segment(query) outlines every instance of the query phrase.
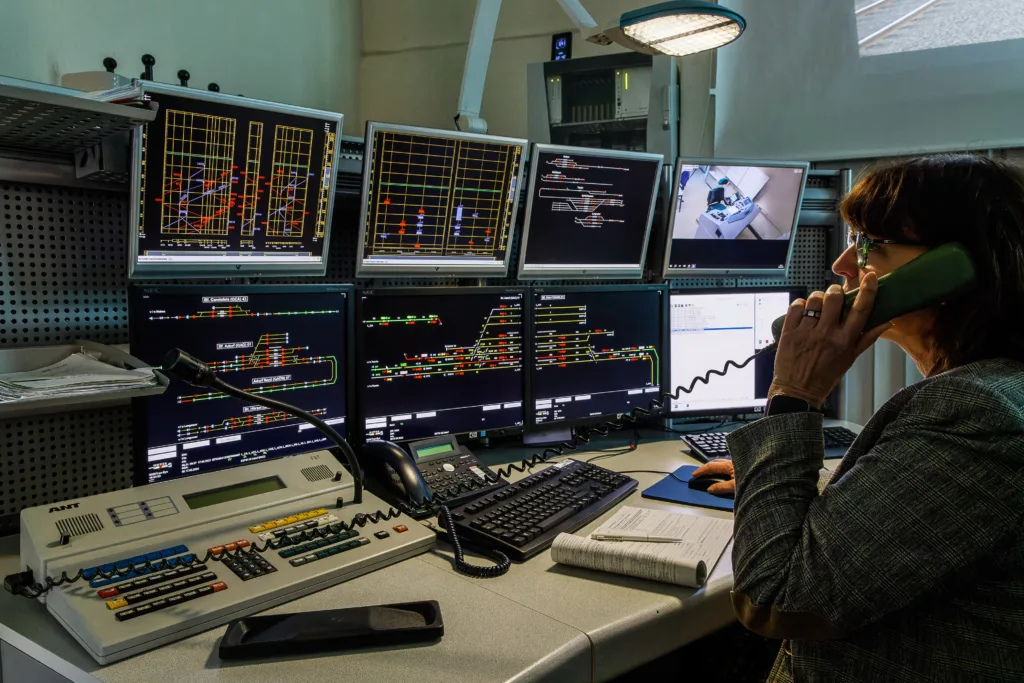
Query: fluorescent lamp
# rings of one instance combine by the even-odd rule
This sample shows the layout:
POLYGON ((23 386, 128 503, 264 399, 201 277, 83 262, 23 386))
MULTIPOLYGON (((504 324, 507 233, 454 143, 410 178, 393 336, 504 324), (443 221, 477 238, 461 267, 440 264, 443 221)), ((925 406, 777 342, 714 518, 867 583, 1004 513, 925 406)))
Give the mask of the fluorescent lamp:
POLYGON ((699 0, 673 0, 622 14, 618 29, 605 32, 611 39, 636 51, 652 54, 683 56, 721 47, 733 41, 741 35, 747 24, 741 15, 722 6, 699 0))

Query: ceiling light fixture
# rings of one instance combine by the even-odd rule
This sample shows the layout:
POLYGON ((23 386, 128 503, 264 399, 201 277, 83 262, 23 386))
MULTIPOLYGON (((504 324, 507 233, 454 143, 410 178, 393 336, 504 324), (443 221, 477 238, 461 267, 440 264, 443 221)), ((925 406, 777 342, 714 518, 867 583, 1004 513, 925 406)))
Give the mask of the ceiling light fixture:
POLYGON ((689 55, 721 47, 737 39, 745 29, 746 23, 742 16, 731 10, 713 3, 700 0, 672 0, 621 14, 619 25, 604 32, 611 40, 632 50, 648 54, 678 56, 689 55))

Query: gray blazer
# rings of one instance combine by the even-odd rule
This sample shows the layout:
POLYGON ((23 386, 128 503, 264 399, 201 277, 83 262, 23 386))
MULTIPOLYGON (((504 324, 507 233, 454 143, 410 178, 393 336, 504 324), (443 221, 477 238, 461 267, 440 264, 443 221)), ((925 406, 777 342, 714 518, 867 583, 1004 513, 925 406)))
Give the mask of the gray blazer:
POLYGON ((774 680, 853 682, 1024 681, 1024 364, 1000 358, 970 364, 923 380, 898 392, 871 418, 820 495, 816 484, 823 457, 822 416, 812 413, 771 416, 731 433, 728 439, 736 474, 733 605, 741 621, 754 632, 788 641, 772 675, 774 680))

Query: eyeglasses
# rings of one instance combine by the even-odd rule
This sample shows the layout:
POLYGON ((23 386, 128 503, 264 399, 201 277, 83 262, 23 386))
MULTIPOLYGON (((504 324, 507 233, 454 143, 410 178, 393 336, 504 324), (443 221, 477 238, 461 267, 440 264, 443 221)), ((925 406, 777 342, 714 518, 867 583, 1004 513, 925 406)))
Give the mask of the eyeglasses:
POLYGON ((877 245, 901 245, 908 246, 915 243, 905 241, 884 239, 872 239, 862 232, 854 230, 850 230, 848 234, 848 245, 854 246, 857 257, 857 264, 859 268, 866 268, 868 261, 868 256, 869 252, 875 249, 877 245))

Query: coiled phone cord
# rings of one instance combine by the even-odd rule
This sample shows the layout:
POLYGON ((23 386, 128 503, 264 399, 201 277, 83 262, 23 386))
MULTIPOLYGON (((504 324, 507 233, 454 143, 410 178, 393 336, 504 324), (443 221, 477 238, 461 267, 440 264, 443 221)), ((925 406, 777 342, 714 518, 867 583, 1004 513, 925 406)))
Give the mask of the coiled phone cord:
POLYGON ((451 512, 447 506, 441 505, 438 511, 438 517, 447 534, 448 540, 453 550, 454 557, 453 564, 458 571, 479 578, 493 578, 501 576, 508 572, 512 563, 509 557, 499 550, 495 549, 480 549, 481 552, 496 563, 492 566, 482 566, 470 564, 465 561, 463 548, 455 530, 455 526, 451 512))

